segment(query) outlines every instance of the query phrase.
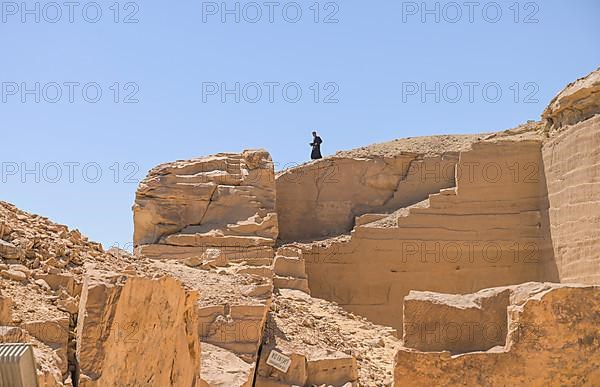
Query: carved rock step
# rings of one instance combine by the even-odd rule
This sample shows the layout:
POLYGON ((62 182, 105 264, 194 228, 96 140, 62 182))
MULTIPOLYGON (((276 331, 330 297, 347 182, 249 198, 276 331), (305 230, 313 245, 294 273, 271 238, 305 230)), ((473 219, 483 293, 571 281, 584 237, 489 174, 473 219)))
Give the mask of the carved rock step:
POLYGON ((293 277, 301 279, 307 278, 305 268, 305 263, 304 259, 297 257, 276 256, 274 260, 274 268, 273 270, 275 275, 283 277, 293 277))
POLYGON ((280 289, 294 289, 302 291, 310 295, 310 290, 308 284, 308 280, 304 278, 273 276, 273 284, 275 288, 280 289))

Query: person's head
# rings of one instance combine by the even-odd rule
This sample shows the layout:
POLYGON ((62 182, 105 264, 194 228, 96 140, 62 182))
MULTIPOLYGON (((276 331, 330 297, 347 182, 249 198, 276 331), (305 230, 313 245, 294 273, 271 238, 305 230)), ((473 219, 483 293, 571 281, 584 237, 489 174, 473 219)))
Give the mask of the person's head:
POLYGON ((313 137, 316 137, 317 136, 317 132, 315 131, 312 132, 313 137))

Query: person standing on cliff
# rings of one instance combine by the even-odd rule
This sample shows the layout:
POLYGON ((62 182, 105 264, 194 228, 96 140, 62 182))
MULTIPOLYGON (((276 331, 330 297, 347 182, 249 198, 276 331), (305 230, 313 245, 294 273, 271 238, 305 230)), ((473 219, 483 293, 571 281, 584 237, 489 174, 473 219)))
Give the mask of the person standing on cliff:
POLYGON ((322 157, 321 153, 320 148, 321 143, 323 142, 321 138, 318 136, 316 131, 312 131, 313 138, 313 142, 309 143, 310 146, 312 146, 311 157, 312 160, 321 159, 322 157))

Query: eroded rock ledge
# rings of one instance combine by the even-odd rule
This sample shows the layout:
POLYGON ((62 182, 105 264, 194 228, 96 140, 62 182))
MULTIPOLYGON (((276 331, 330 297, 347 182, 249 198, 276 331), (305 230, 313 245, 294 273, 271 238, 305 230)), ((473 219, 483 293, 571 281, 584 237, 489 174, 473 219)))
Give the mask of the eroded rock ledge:
POLYGON ((581 78, 576 81, 569 84, 555 97, 551 101, 541 116, 546 123, 546 129, 551 131, 560 129, 569 125, 573 125, 592 117, 600 112, 600 68, 585 77, 581 78))

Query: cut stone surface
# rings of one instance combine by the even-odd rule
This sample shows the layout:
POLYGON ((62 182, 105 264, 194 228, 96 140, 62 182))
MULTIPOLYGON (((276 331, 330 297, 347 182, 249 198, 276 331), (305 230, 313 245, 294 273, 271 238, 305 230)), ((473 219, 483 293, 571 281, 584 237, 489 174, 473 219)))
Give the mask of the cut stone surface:
POLYGON ((201 387, 251 387, 254 375, 254 364, 247 363, 238 357, 232 352, 215 345, 204 343, 202 346, 202 374, 201 387))
MULTIPOLYGON (((283 171, 277 174, 277 211, 279 218, 280 238, 284 241, 298 241, 316 239, 351 231, 355 217, 366 213, 396 209, 427 198, 428 195, 455 185, 454 167, 458 160, 458 153, 447 150, 434 157, 425 157, 421 154, 398 152, 392 156, 369 156, 337 155, 283 171)), ((475 136, 468 136, 460 140, 467 142, 474 140, 475 136)))
POLYGON ((513 295, 508 311, 508 333, 505 345, 496 347, 484 352, 473 352, 453 356, 448 352, 423 352, 408 348, 400 349, 395 360, 394 385, 399 387, 409 385, 426 385, 434 381, 437 386, 452 386, 465 384, 471 386, 502 386, 515 385, 544 386, 551 385, 594 386, 600 384, 600 351, 598 345, 598 317, 600 313, 600 287, 551 284, 525 284, 523 290, 516 286, 510 289, 513 295))
MULTIPOLYGON (((549 214, 551 236, 560 282, 600 284, 600 152, 600 108, 597 113, 593 118, 563 128, 546 142, 542 150, 550 205, 549 214)), ((596 98, 600 101, 600 93, 595 93, 596 98)))
POLYGON ((403 342, 404 346, 424 351, 439 351, 446 350, 453 353, 459 353, 477 351, 484 351, 499 345, 504 346, 507 332, 507 308, 510 302, 510 290, 501 288, 483 290, 477 293, 469 295, 455 295, 427 292, 411 291, 404 299, 403 319, 404 329, 403 342))

